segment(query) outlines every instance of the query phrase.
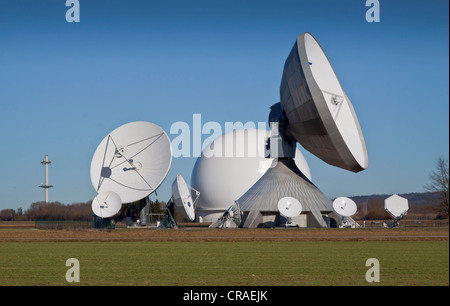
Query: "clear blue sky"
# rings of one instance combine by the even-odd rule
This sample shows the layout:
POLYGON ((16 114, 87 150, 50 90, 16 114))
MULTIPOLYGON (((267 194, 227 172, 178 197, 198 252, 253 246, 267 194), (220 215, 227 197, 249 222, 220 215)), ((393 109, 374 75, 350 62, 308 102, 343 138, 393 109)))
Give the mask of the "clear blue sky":
MULTIPOLYGON (((421 192, 439 156, 449 156, 449 4, 447 0, 419 1, 380 0, 381 23, 366 23, 365 0, 333 0, 295 1, 235 0, 219 1, 81 0, 81 23, 67 23, 65 0, 1 0, 0 5, 0 186, 0 209, 21 207, 26 210, 32 202, 44 200, 43 190, 37 187, 44 182, 44 170, 40 162, 47 153, 53 162, 50 166, 50 200, 67 204, 88 201, 96 195, 89 176, 91 158, 98 144, 111 131, 122 124, 139 120, 154 122, 169 133, 172 123, 182 120, 192 125, 192 114, 200 113, 204 122, 267 121, 269 106, 279 101, 279 88, 284 62, 298 35, 308 31, 315 36, 324 49, 356 111, 364 134, 369 154, 369 169, 356 174, 330 166, 301 148, 309 164, 313 180, 320 189, 330 197, 383 193, 421 192)), ((195 158, 177 158, 158 193, 159 200, 169 200, 171 182, 179 172, 189 182, 195 158)))

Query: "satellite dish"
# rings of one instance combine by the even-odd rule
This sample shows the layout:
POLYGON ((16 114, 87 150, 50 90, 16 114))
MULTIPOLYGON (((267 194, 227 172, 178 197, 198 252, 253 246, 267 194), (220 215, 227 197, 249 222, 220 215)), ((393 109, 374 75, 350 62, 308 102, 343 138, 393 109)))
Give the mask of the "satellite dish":
POLYGON ((239 204, 235 201, 235 203, 227 210, 230 217, 236 225, 238 227, 240 226, 242 219, 241 212, 239 204))
POLYGON ((278 209, 280 213, 284 216, 288 218, 292 218, 296 217, 301 214, 302 210, 302 206, 300 202, 296 199, 291 197, 284 197, 278 201, 278 209))
POLYGON ((355 202, 351 199, 346 197, 338 197, 340 198, 336 198, 333 202, 333 207, 336 212, 340 215, 345 217, 349 217, 355 214, 357 210, 357 206, 355 202))
POLYGON ((195 218, 194 202, 192 198, 188 187, 185 181, 179 173, 172 185, 172 197, 176 207, 178 208, 177 212, 182 213, 183 217, 187 218, 192 222, 195 218))
POLYGON ((105 191, 98 194, 93 200, 91 206, 93 211, 95 215, 101 218, 109 218, 113 216, 119 212, 121 208, 122 204, 121 198, 117 193, 109 191, 105 191))
POLYGON ((337 197, 333 202, 333 207, 336 213, 340 215, 342 219, 342 227, 352 227, 352 225, 349 221, 347 217, 353 216, 356 212, 357 210, 357 206, 355 202, 351 199, 346 197, 337 197))
POLYGON ((384 202, 385 209, 394 219, 397 218, 401 218, 406 214, 409 209, 408 199, 401 197, 397 195, 392 195, 391 197, 387 198, 384 202))
POLYGON ((124 203, 130 203, 143 199, 155 191, 165 179, 170 168, 172 158, 171 143, 169 138, 162 128, 150 122, 139 121, 129 123, 121 126, 113 131, 104 138, 96 150, 92 159, 90 172, 92 184, 97 192, 108 191, 112 191, 118 194, 124 203))
POLYGON ((319 44, 311 34, 305 33, 299 36, 285 63, 280 90, 280 102, 282 111, 286 117, 287 137, 298 142, 307 150, 329 164, 354 172, 362 171, 368 167, 368 156, 363 135, 353 107, 342 87, 327 57, 319 44))
POLYGON ((235 203, 229 207, 217 221, 213 222, 210 226, 212 228, 230 228, 231 226, 231 221, 238 227, 240 227, 242 219, 242 217, 241 210, 239 205, 236 200, 235 203))

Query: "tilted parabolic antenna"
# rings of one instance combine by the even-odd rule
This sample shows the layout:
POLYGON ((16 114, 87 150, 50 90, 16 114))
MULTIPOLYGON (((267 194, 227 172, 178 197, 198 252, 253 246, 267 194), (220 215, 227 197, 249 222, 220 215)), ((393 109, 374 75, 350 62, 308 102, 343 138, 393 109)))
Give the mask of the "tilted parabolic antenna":
POLYGON ((195 207, 197 202, 199 198, 200 193, 192 188, 191 188, 196 194, 196 198, 194 201, 191 195, 190 189, 182 176, 178 174, 172 185, 172 195, 171 199, 167 202, 167 212, 160 227, 166 228, 170 228, 178 226, 174 220, 174 205, 177 209, 177 213, 181 214, 181 217, 189 219, 191 221, 195 221, 195 207))
POLYGON ((101 218, 110 218, 117 214, 120 210, 122 206, 122 202, 119 195, 114 192, 108 191, 103 191, 96 196, 93 200, 91 206, 93 211, 95 215, 101 218))
POLYGON ((349 217, 353 216, 357 211, 357 206, 355 202, 351 199, 346 197, 337 197, 333 202, 333 207, 336 213, 340 215, 342 220, 342 222, 341 226, 344 227, 352 227, 352 223, 354 223, 355 222, 350 222, 349 217))
POLYGON ((172 161, 171 143, 169 138, 162 128, 152 123, 141 121, 137 121, 120 126, 105 137, 96 150, 92 159, 90 173, 92 183, 97 193, 108 191, 116 193, 120 198, 123 203, 130 203, 144 199, 157 190, 166 177, 172 161))
POLYGON ((241 211, 239 206, 237 202, 235 202, 228 210, 228 214, 229 216, 237 227, 241 227, 240 226, 242 220, 241 211))
POLYGON ((236 227, 240 227, 242 219, 241 212, 240 208, 237 202, 236 202, 228 208, 223 214, 221 218, 220 218, 209 226, 211 228, 225 228, 236 227))
POLYGON ((278 200, 288 195, 300 201, 306 214, 307 227, 328 227, 322 215, 333 211, 332 202, 295 166, 293 159, 297 141, 310 152, 331 165, 355 172, 362 171, 368 167, 368 157, 364 139, 353 106, 341 86, 331 65, 319 44, 311 34, 305 32, 298 37, 285 63, 280 89, 280 102, 272 106, 269 116, 271 135, 269 139, 270 157, 278 159, 276 165, 268 170, 238 201, 244 215, 243 227, 258 227, 265 223, 267 218, 276 218, 278 200))
POLYGON ((190 190, 187 185, 183 177, 179 173, 172 185, 172 197, 178 212, 185 218, 187 218, 191 221, 194 221, 195 217, 195 211, 194 202, 191 195, 190 190))
POLYGON ((395 194, 384 200, 384 207, 386 211, 387 211, 394 221, 393 222, 393 226, 396 227, 399 225, 399 221, 406 215, 408 210, 409 210, 409 204, 407 199, 395 194))
POLYGON ((285 224, 285 227, 293 226, 297 226, 298 228, 298 224, 294 223, 292 219, 300 215, 302 211, 302 206, 300 202, 296 199, 291 197, 284 197, 278 201, 277 207, 281 215, 288 219, 286 220, 285 224))

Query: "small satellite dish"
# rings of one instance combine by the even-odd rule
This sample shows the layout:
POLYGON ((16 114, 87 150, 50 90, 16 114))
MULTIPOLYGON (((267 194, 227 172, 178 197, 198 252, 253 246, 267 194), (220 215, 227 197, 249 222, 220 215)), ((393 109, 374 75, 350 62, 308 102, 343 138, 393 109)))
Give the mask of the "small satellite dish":
POLYGON ((333 202, 333 207, 336 212, 340 215, 342 216, 349 217, 355 214, 357 210, 357 206, 355 202, 351 199, 346 197, 337 197, 333 202))
POLYGON ((336 213, 340 215, 342 219, 342 227, 352 227, 352 224, 349 222, 347 217, 353 216, 356 212, 357 210, 357 206, 355 202, 351 199, 346 197, 337 197, 333 202, 333 207, 336 212, 336 213))
POLYGON ((236 200, 235 203, 231 206, 229 207, 227 211, 229 216, 233 221, 236 225, 238 227, 240 226, 242 219, 241 212, 239 204, 238 204, 236 200))
POLYGON ((172 185, 172 197, 176 207, 178 208, 177 212, 181 213, 182 216, 189 219, 191 221, 195 220, 195 215, 194 202, 188 187, 185 181, 179 173, 172 185))
POLYGON ((302 210, 302 206, 300 202, 296 199, 291 197, 284 197, 278 201, 278 209, 280 213, 284 216, 288 218, 292 218, 296 217, 301 214, 302 210))
POLYGON ((342 87, 327 57, 316 39, 309 33, 300 34, 285 63, 280 89, 280 103, 287 120, 287 135, 292 139, 298 142, 306 149, 324 161, 334 166, 355 172, 362 171, 368 167, 368 155, 363 135, 353 107, 342 87))
POLYGON ((124 203, 130 203, 143 199, 155 191, 165 179, 170 168, 172 158, 171 143, 169 138, 162 128, 150 122, 139 121, 129 123, 121 126, 113 131, 105 137, 96 150, 92 159, 90 173, 92 183, 96 191, 99 193, 103 191, 112 191, 118 194, 124 203))
POLYGON ((241 210, 239 205, 236 200, 235 203, 228 208, 223 214, 216 222, 212 223, 210 227, 215 228, 230 228, 231 226, 231 221, 238 227, 240 227, 242 219, 241 212, 241 210))
POLYGON ((397 218, 401 218, 406 214, 409 209, 408 199, 402 197, 395 194, 384 200, 385 211, 386 210, 394 219, 397 218))
POLYGON ((105 191, 100 193, 93 199, 91 207, 95 215, 101 218, 109 218, 117 214, 120 210, 122 206, 122 202, 120 197, 117 193, 109 191, 105 191))

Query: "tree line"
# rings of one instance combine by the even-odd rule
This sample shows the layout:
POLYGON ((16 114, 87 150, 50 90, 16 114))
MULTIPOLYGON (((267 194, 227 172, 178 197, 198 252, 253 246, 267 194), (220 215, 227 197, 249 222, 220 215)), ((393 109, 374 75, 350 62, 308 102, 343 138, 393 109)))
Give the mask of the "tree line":
MULTIPOLYGON (((390 215, 385 211, 384 206, 385 197, 374 197, 368 199, 364 201, 355 201, 358 207, 357 212, 352 218, 356 220, 386 220, 391 219, 390 215)), ((409 203, 409 209, 406 218, 415 219, 423 219, 423 218, 431 220, 438 219, 448 219, 448 212, 444 212, 438 209, 439 207, 433 202, 436 196, 430 196, 430 198, 426 199, 426 203, 409 203)))
MULTIPOLYGON (((92 219, 93 215, 92 209, 91 207, 92 201, 81 203, 65 204, 58 202, 47 202, 42 201, 32 203, 28 209, 24 211, 21 207, 16 210, 12 209, 6 209, 0 210, 0 221, 24 221, 47 220, 66 220, 87 221, 92 219)), ((120 216, 123 218, 130 217, 134 220, 139 219, 139 213, 142 208, 143 203, 138 201, 127 205, 124 204, 121 211, 115 216, 120 216)), ((157 201, 150 201, 150 208, 153 212, 158 213, 164 212, 165 202, 157 201)))
MULTIPOLYGON (((36 202, 31 204, 29 209, 23 211, 21 207, 16 210, 10 209, 5 209, 0 211, 0 221, 24 221, 47 220, 67 220, 86 221, 92 219, 91 201, 83 203, 77 203, 66 205, 59 202, 36 202)), ((358 220, 377 220, 390 219, 390 217, 384 209, 384 198, 380 197, 374 197, 364 201, 356 201, 358 208, 357 214, 353 217, 358 220)), ((444 213, 436 210, 436 205, 433 201, 434 197, 426 204, 414 204, 410 203, 410 208, 408 212, 408 217, 427 217, 427 219, 435 219, 448 218, 448 213, 444 213)), ((140 219, 139 213, 144 204, 140 202, 136 202, 131 204, 122 206, 122 210, 115 217, 121 216, 121 218, 130 217, 134 220, 140 219)), ((154 213, 165 213, 165 208, 166 202, 154 201, 150 201, 150 210, 154 213)))
MULTIPOLYGON (((25 211, 21 208, 0 210, 0 221, 34 221, 39 219, 52 220, 90 220, 92 217, 91 201, 84 203, 77 203, 66 205, 59 202, 36 202, 31 204, 30 208, 25 211)), ((408 212, 408 216, 425 216, 430 219, 447 219, 449 216, 449 159, 440 157, 433 172, 429 175, 430 183, 424 186, 424 189, 434 196, 430 197, 427 204, 410 204, 410 208, 408 212)), ((390 217, 384 209, 384 198, 375 197, 365 201, 357 202, 358 211, 354 219, 361 220, 389 219, 390 217)), ((146 201, 139 201, 131 204, 122 206, 122 211, 117 215, 123 217, 130 217, 134 220, 139 219, 139 213, 146 201)), ((166 202, 155 201, 150 201, 150 210, 154 213, 165 213, 166 202)))

